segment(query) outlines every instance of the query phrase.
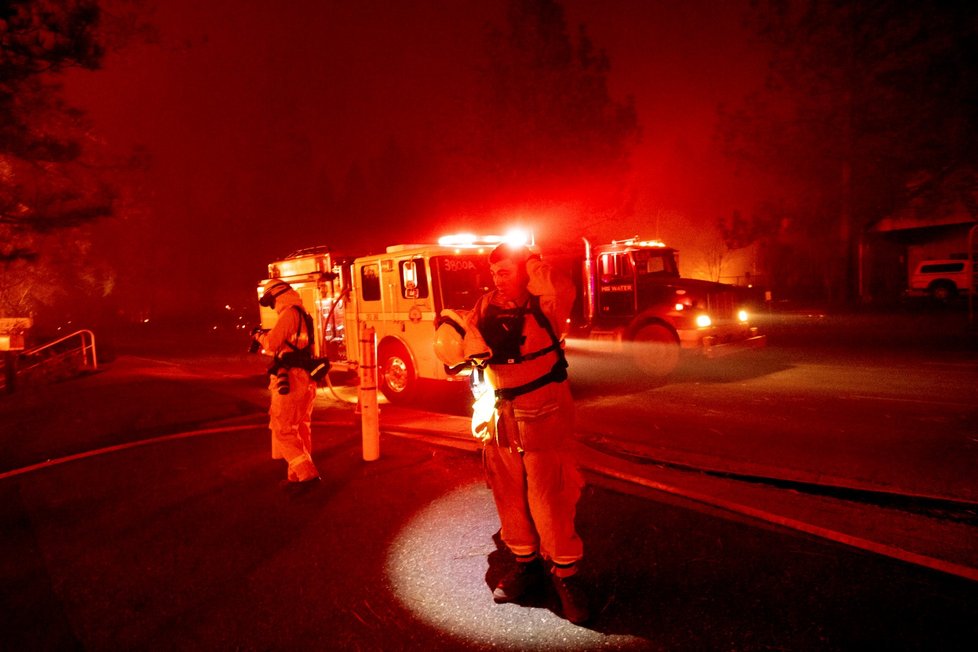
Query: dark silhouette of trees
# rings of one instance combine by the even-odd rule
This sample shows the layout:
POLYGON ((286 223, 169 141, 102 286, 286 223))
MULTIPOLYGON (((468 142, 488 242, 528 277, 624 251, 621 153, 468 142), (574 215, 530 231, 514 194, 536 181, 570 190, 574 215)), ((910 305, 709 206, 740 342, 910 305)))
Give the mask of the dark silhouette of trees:
MULTIPOLYGON (((460 80, 454 97, 446 109, 439 138, 419 146, 393 140, 372 160, 362 160, 353 166, 334 209, 339 219, 367 222, 384 230, 389 245, 395 237, 414 239, 435 235, 417 229, 467 228, 492 230, 504 226, 495 222, 497 210, 572 204, 565 224, 551 214, 550 235, 580 241, 581 223, 608 216, 623 206, 631 150, 641 134, 632 100, 618 101, 611 97, 607 83, 610 59, 592 43, 582 25, 574 38, 569 34, 562 6, 555 0, 509 0, 505 24, 486 26, 484 53, 468 80, 460 80)), ((360 248, 381 245, 370 231, 360 248)))
POLYGON ((0 5, 0 179, 0 224, 6 235, 0 259, 6 261, 35 257, 31 246, 18 236, 27 233, 44 233, 85 223, 111 213, 111 193, 80 163, 87 128, 82 113, 63 103, 55 75, 66 68, 77 66, 92 69, 98 67, 103 52, 95 36, 100 10, 93 0, 39 1, 14 1, 0 5))
POLYGON ((115 0, 111 14, 103 13, 100 0, 9 0, 0 4, 0 270, 0 314, 33 315, 43 306, 61 305, 59 321, 69 320, 75 307, 109 295, 116 285, 117 273, 96 250, 90 227, 105 217, 138 211, 140 187, 131 174, 147 168, 147 153, 137 151, 121 160, 111 157, 81 110, 67 104, 61 86, 62 74, 72 69, 98 70, 107 47, 120 49, 134 37, 153 38, 153 28, 142 20, 143 0, 115 0), (66 298, 76 298, 73 306, 60 304, 66 298))
POLYGON ((563 8, 556 0, 510 0, 505 27, 491 27, 487 33, 487 59, 482 70, 470 152, 479 164, 484 186, 518 201, 575 201, 585 210, 599 210, 619 200, 629 164, 628 157, 641 132, 631 98, 619 102, 610 96, 607 81, 611 61, 592 43, 583 25, 579 27, 576 40, 569 35, 563 8))
POLYGON ((0 313, 31 314, 33 307, 56 296, 61 268, 72 263, 84 242, 61 242, 51 235, 111 215, 113 193, 84 158, 84 144, 89 136, 83 114, 65 103, 56 80, 59 73, 70 67, 97 69, 103 52, 97 37, 99 7, 93 0, 46 0, 30 2, 13 0, 0 4, 0 265, 4 271, 0 287, 0 313), (65 255, 58 264, 39 263, 40 251, 47 246, 53 255, 65 255))
MULTIPOLYGON (((922 177, 941 178, 959 169, 974 169, 978 152, 978 36, 974 29, 978 8, 972 3, 931 3, 884 0, 857 3, 810 0, 754 0, 751 21, 760 40, 772 50, 766 86, 753 92, 738 106, 722 111, 720 134, 730 155, 771 175, 767 205, 781 206, 779 243, 788 245, 817 268, 825 298, 842 301, 853 297, 856 287, 856 249, 860 234, 867 225, 910 201, 909 181, 922 177)), ((792 256, 772 256, 791 264, 792 256)), ((771 270, 775 276, 787 270, 771 270)))
POLYGON ((514 0, 510 3, 506 32, 494 27, 488 34, 488 63, 485 71, 485 105, 488 109, 480 146, 484 145, 494 172, 517 180, 529 175, 535 178, 609 172, 622 173, 627 166, 627 155, 638 134, 637 117, 631 101, 617 102, 610 97, 606 82, 610 64, 605 52, 596 50, 584 27, 580 27, 576 43, 568 34, 563 9, 555 0, 514 0))

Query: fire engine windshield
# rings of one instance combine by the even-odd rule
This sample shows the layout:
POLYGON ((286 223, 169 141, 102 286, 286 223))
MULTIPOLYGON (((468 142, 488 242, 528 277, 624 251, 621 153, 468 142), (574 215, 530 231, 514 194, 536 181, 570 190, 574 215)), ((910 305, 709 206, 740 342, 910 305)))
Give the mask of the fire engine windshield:
POLYGON ((678 269, 672 249, 658 249, 654 250, 644 249, 639 249, 632 252, 636 270, 639 276, 651 275, 660 276, 672 276, 679 277, 678 269))
POLYGON ((492 286, 491 277, 487 255, 456 255, 434 256, 431 260, 431 267, 438 280, 442 302, 441 308, 469 310, 473 308, 478 298, 490 290, 492 286))

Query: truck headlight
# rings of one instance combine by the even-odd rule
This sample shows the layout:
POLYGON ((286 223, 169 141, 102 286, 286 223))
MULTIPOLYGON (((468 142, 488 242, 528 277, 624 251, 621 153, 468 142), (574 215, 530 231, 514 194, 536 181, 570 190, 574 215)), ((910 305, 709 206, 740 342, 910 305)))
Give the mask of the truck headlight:
POLYGON ((712 322, 711 318, 706 314, 699 314, 696 318, 696 323, 697 327, 701 328, 705 328, 711 326, 712 322))
POLYGON ((746 322, 750 319, 747 310, 742 309, 737 312, 738 320, 741 322, 746 322))

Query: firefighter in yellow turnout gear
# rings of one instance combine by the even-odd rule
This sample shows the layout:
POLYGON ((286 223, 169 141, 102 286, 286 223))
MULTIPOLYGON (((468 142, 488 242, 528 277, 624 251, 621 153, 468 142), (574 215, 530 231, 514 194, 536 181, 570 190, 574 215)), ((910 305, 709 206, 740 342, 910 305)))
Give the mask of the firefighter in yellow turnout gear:
POLYGON ((275 310, 279 317, 271 330, 255 337, 266 352, 276 357, 269 374, 271 449, 272 459, 283 459, 288 463, 287 478, 283 486, 288 489, 311 484, 320 479, 319 473, 312 459, 311 419, 316 388, 316 384, 306 369, 281 363, 281 359, 289 353, 303 350, 310 345, 311 323, 302 307, 300 296, 287 283, 276 279, 267 285, 259 303, 275 310))
POLYGON ((517 601, 543 578, 543 562, 547 562, 566 619, 578 624, 589 619, 585 596, 576 576, 584 547, 574 525, 576 510, 583 483, 571 451, 573 431, 573 404, 568 384, 562 339, 574 294, 572 285, 526 248, 503 245, 498 246, 489 257, 495 290, 483 296, 467 316, 463 344, 465 357, 485 363, 485 373, 495 391, 495 411, 483 434, 485 467, 501 523, 501 538, 516 559, 514 566, 492 591, 495 602, 517 601))

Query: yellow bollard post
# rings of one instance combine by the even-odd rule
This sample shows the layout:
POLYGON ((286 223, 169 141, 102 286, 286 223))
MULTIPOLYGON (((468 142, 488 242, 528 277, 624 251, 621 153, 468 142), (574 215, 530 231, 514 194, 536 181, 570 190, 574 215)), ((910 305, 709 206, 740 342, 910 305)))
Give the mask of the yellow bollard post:
POLYGON ((376 361, 376 337, 374 328, 364 325, 361 330, 360 339, 360 363, 359 367, 360 381, 358 396, 358 406, 361 416, 363 460, 368 461, 374 461, 380 458, 378 391, 378 377, 376 361))

